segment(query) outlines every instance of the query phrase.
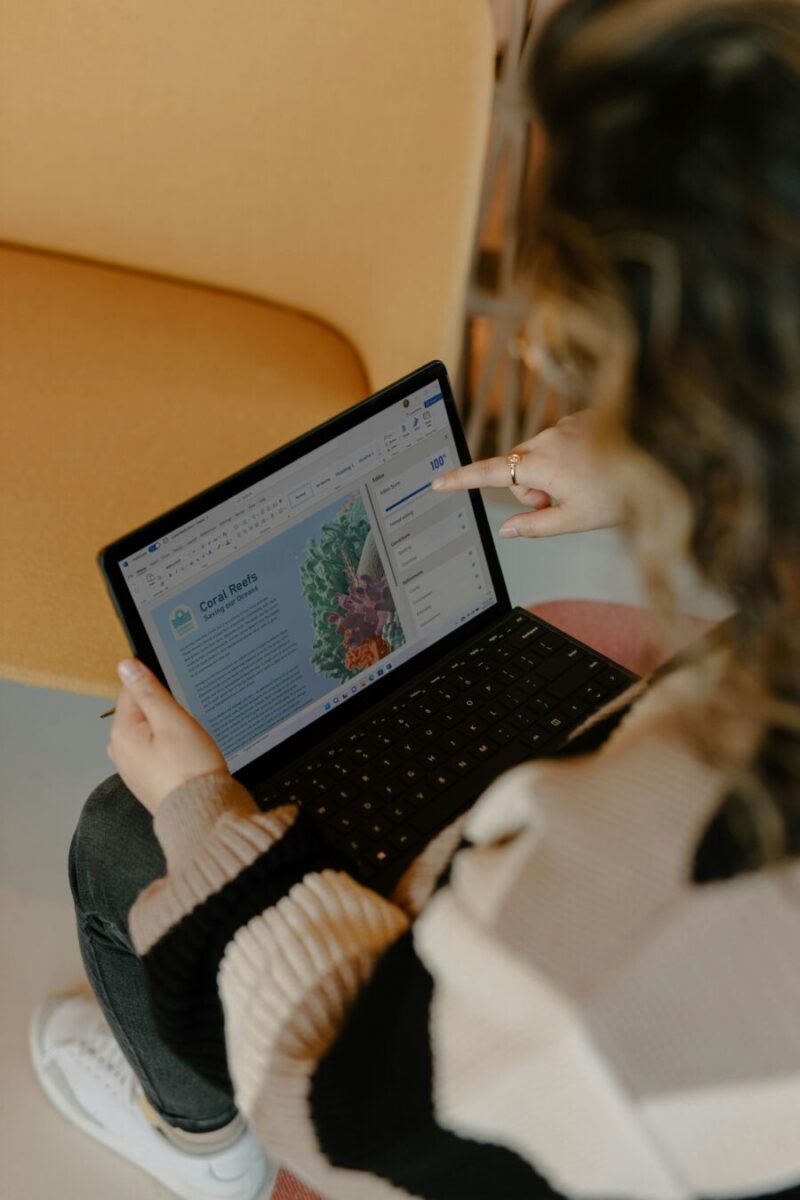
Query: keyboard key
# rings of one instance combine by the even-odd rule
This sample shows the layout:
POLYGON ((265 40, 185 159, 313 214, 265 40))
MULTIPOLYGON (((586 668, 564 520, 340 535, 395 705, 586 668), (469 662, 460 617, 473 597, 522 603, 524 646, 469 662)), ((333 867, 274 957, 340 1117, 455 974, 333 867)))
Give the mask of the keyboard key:
POLYGON ((390 800, 395 800, 399 798, 404 789, 404 785, 398 780, 385 780, 377 790, 378 794, 390 800))
POLYGON ((522 736, 521 740, 527 748, 539 752, 553 739, 550 734, 538 728, 533 728, 527 730, 522 736))
POLYGON ((487 738, 483 738, 475 744, 471 745, 470 750, 475 755, 478 760, 485 760, 492 757, 498 750, 498 745, 487 738))
POLYGON ((501 722, 492 726, 489 731, 489 734, 493 740, 502 745, 507 743, 518 734, 518 729, 510 723, 501 722))
POLYGON ((555 712, 543 720, 541 724, 552 733, 559 734, 565 732, 568 727, 568 721, 561 715, 555 712))
POLYGON ((412 789, 406 796, 417 809, 428 804, 431 800, 434 793, 430 788, 423 786, 412 789))
POLYGON ((522 647, 526 647, 534 644, 542 633, 542 626, 532 623, 512 635, 511 640, 513 644, 522 647))
POLYGON ((442 752, 446 754, 457 751, 467 744, 470 739, 470 735, 461 730, 455 729, 451 729, 442 735, 439 741, 439 746, 442 752))
POLYGON ((534 646, 535 651, 544 654, 549 654, 559 649, 565 645, 564 639, 552 632, 546 631, 540 638, 535 641, 534 646))
POLYGON ((444 794, 439 796, 414 816, 413 825, 423 833, 431 833, 443 827, 461 810, 467 807, 470 801, 456 788, 444 794))
POLYGON ((600 675, 597 680, 597 685, 606 688, 609 692, 619 690, 624 687, 629 685, 632 681, 620 672, 610 667, 600 675))
POLYGON ((476 760, 469 754, 463 752, 451 759, 449 765, 456 775, 462 775, 467 773, 474 769, 477 764, 476 760))
POLYGON ((599 676, 604 665, 601 659, 585 656, 583 660, 572 667, 549 684, 548 690, 559 699, 566 699, 591 680, 599 676))
POLYGON ((542 661, 537 671, 538 675, 547 679, 554 679, 576 664, 582 661, 587 657, 584 651, 577 647, 566 645, 542 661))
POLYGON ((450 786, 454 780, 454 776, 450 771, 440 768, 433 772, 430 776, 426 778, 426 784, 434 791, 441 791, 450 786))
POLYGON ((477 682, 476 678, 468 671, 462 671, 457 676, 461 689, 468 690, 475 686, 477 682))
POLYGON ((371 770, 362 770, 354 773, 353 779, 356 784, 361 787, 370 788, 376 784, 378 779, 378 773, 371 770))
POLYGON ((390 841, 393 846, 400 850, 410 849, 420 839, 417 831, 411 828, 405 828, 394 832, 390 837, 390 841))
POLYGON ((536 719, 535 714, 524 708, 519 708, 509 715, 508 720, 519 728, 523 729, 533 724, 536 719))

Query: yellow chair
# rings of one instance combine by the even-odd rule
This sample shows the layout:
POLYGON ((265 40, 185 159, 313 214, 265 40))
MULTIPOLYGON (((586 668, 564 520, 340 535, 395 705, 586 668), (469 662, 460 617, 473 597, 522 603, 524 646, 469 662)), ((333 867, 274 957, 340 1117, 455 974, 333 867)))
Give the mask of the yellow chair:
POLYGON ((115 691, 114 662, 126 647, 93 560, 100 546, 434 356, 456 364, 491 96, 493 43, 486 0, 164 0, 4 0, 0 13, 0 360, 2 503, 0 510, 0 676, 104 696, 115 691))

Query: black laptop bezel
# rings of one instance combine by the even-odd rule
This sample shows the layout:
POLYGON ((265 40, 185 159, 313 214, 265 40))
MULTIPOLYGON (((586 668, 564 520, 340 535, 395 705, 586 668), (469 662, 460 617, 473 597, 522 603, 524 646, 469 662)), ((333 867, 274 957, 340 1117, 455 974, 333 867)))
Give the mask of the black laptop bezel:
MULTIPOLYGON (((439 383, 460 461, 467 464, 471 458, 444 362, 434 360, 334 417, 104 547, 97 558, 108 591, 134 654, 147 664, 167 687, 165 676, 123 576, 119 563, 223 502, 381 412, 429 383, 439 383)), ((479 490, 468 493, 497 600, 493 605, 367 688, 233 773, 246 785, 276 773, 315 744, 322 741, 425 671, 460 644, 510 612, 510 601, 479 490)))

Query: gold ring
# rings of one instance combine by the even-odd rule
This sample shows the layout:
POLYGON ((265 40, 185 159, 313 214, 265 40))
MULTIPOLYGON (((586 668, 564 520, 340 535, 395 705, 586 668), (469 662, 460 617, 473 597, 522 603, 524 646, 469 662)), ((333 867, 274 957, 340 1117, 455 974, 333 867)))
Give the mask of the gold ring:
POLYGON ((512 453, 507 456, 507 463, 510 469, 512 486, 517 486, 516 469, 521 460, 521 455, 516 453, 512 453))

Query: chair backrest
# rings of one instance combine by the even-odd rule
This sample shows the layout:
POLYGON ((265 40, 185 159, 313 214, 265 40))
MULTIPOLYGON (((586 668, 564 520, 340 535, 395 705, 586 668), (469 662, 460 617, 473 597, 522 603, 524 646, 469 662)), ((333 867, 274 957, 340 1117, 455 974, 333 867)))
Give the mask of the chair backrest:
POLYGON ((337 327, 358 349, 376 388, 433 355, 455 364, 491 99, 493 42, 487 0, 65 0, 0 0, 0 240, 67 253, 250 293, 309 313, 337 327))

